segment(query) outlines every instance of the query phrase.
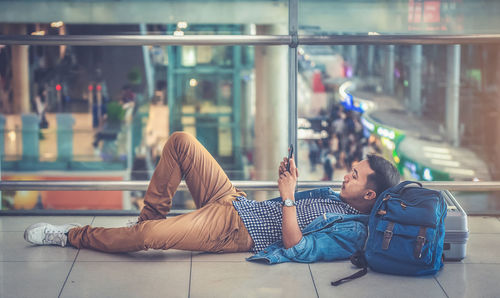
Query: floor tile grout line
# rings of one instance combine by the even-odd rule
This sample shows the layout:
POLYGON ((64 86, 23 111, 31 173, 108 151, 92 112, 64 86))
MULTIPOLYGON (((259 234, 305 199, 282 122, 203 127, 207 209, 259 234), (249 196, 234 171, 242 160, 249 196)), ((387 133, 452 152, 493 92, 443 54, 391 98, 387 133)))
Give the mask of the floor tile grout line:
POLYGON ((80 250, 79 248, 78 251, 73 262, 71 266, 64 282, 59 293, 58 298, 60 298, 63 291, 68 280, 74 266, 78 257, 80 250))
MULTIPOLYGON (((133 261, 129 260, 118 260, 114 261, 104 260, 80 260, 79 263, 162 263, 166 264, 171 263, 185 263, 190 261, 165 261, 147 260, 137 260, 133 261)), ((51 261, 46 261, 49 262, 51 261)))
MULTIPOLYGON (((197 263, 198 262, 202 263, 205 262, 216 262, 233 263, 247 263, 249 262, 245 260, 247 259, 237 260, 227 260, 213 259, 215 260, 194 260, 193 262, 197 263)), ((194 258, 196 259, 196 257, 194 258)))
POLYGON ((67 261, 49 260, 25 260, 21 261, 15 260, 0 260, 0 263, 4 262, 9 263, 66 263, 75 262, 73 261, 67 261))
POLYGON ((188 298, 190 298, 191 284, 192 268, 192 262, 193 264, 192 260, 193 252, 191 252, 190 265, 189 276, 188 293, 188 298))
POLYGON ((312 281, 317 297, 319 298, 319 294, 315 283, 314 277, 312 273, 312 271, 309 263, 308 265, 307 263, 308 267, 311 277, 312 281))
MULTIPOLYGON (((71 273, 80 252, 80 248, 79 247, 76 255, 71 266, 69 271, 63 284, 59 293, 58 298, 60 298, 63 291, 71 273)), ((95 219, 95 217, 94 215, 90 224, 91 226, 94 221, 95 219)))
POLYGON ((446 265, 455 265, 453 264, 460 265, 500 265, 500 262, 494 262, 488 261, 490 262, 473 262, 455 263, 443 263, 446 265))
POLYGON ((435 275, 434 277, 433 277, 443 291, 447 298, 449 298, 449 296, 439 281, 436 277, 435 275))

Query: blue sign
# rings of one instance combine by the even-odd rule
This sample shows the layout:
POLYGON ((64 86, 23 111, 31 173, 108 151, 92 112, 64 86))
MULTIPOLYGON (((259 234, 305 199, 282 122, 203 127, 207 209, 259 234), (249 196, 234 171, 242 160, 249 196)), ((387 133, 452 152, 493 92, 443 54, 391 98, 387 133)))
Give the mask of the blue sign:
POLYGON ((345 109, 346 110, 355 111, 361 113, 365 112, 364 111, 360 106, 356 106, 354 103, 353 97, 351 94, 347 93, 346 92, 346 97, 345 95, 343 102, 342 100, 342 104, 345 109))

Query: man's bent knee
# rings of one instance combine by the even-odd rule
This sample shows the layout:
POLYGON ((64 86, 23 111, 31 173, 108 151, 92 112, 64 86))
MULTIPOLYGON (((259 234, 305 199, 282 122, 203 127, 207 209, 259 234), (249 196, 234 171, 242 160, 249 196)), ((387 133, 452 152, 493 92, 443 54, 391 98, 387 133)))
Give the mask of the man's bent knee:
POLYGON ((168 147, 172 147, 177 150, 180 150, 185 149, 191 144, 195 143, 196 139, 191 135, 185 132, 173 132, 169 137, 164 147, 164 150, 167 150, 168 147))
POLYGON ((174 143, 179 142, 185 141, 185 140, 193 138, 193 136, 188 133, 181 131, 177 131, 175 132, 174 132, 170 135, 169 140, 172 140, 174 143))

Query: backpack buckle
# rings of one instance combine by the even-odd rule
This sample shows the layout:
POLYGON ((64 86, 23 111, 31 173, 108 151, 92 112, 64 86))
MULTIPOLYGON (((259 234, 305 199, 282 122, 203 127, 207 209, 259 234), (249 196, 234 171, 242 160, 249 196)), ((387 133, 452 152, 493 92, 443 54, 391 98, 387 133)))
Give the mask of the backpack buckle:
POLYGON ((394 224, 393 222, 389 222, 385 231, 384 232, 384 236, 382 244, 382 248, 383 250, 387 250, 389 247, 389 245, 393 235, 394 224))
POLYGON ((386 214, 388 212, 384 210, 378 210, 377 215, 381 215, 381 216, 386 214))
POLYGON ((426 231, 427 228, 423 227, 421 227, 419 231, 419 233, 416 240, 416 243, 414 251, 414 257, 418 259, 420 259, 422 256, 423 247, 425 243, 426 239, 425 237, 426 231))

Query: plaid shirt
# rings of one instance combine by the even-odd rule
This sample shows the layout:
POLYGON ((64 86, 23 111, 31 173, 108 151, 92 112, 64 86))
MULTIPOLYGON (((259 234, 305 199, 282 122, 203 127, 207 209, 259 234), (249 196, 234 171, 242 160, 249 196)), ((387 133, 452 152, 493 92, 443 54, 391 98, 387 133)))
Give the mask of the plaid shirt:
MULTIPOLYGON (((259 252, 271 244, 282 239, 282 213, 283 215, 281 200, 270 200, 258 202, 240 196, 233 204, 254 242, 253 252, 259 252)), ((296 195, 297 213, 298 224, 301 231, 316 218, 326 213, 349 214, 359 214, 359 212, 346 203, 340 200, 337 195, 325 195, 325 193, 309 191, 318 196, 301 198, 296 195)))

